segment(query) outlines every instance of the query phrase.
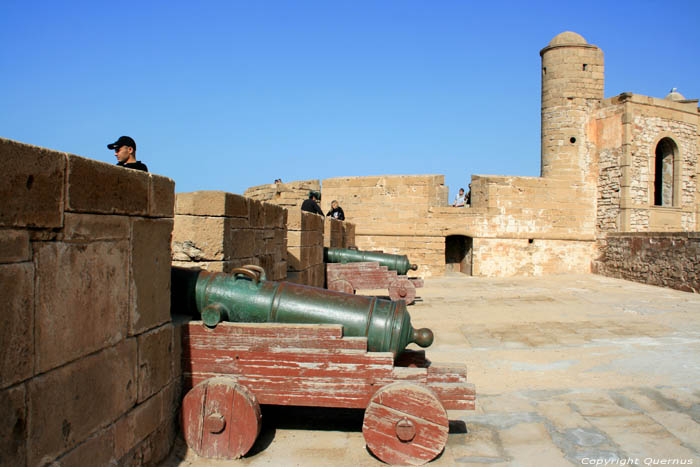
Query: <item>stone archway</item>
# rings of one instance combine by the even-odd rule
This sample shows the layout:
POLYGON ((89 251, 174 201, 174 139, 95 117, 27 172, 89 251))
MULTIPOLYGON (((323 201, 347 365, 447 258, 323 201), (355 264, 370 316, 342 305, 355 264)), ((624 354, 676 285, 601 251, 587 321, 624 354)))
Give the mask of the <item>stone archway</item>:
POLYGON ((654 206, 674 206, 678 203, 676 191, 679 172, 679 165, 677 145, 670 137, 663 137, 657 144, 655 149, 654 166, 653 202, 654 206))
POLYGON ((445 272, 459 272, 468 275, 472 275, 472 259, 473 241, 472 237, 460 235, 450 235, 445 238, 445 272))

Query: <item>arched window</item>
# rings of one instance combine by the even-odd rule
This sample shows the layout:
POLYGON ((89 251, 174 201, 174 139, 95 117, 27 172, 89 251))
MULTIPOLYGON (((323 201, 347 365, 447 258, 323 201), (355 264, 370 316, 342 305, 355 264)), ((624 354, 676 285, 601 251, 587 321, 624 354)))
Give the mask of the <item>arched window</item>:
POLYGON ((653 205, 657 206, 674 206, 678 204, 677 194, 676 193, 678 184, 679 172, 679 162, 677 146, 671 138, 665 137, 658 142, 655 150, 654 167, 653 205))

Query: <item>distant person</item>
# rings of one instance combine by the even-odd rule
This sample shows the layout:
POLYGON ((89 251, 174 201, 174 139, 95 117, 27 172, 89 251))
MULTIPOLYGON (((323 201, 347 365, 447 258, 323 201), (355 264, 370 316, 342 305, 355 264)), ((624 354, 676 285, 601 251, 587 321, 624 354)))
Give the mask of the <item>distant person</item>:
POLYGON ((331 204, 331 210, 325 215, 331 218, 343 221, 345 220, 344 212, 343 210, 339 205, 337 200, 333 200, 331 204))
POLYGON ((455 207, 464 207, 465 203, 465 193, 463 188, 459 188, 459 192, 456 196, 452 206, 455 207))
POLYGON ((136 159, 136 143, 131 137, 125 136, 121 136, 118 140, 113 143, 107 145, 108 149, 115 151, 115 155, 118 161, 116 165, 128 168, 148 172, 148 169, 146 165, 136 159))
POLYGON ((279 179, 275 179, 274 183, 276 184, 281 183, 283 183, 281 178, 277 178, 279 179))
POLYGON ((318 214, 322 216, 324 215, 321 209, 318 204, 318 202, 321 198, 320 192, 314 191, 309 191, 309 198, 302 203, 301 210, 304 211, 318 214))
POLYGON ((469 183, 468 188, 469 190, 465 196, 465 205, 471 206, 471 183, 469 183))

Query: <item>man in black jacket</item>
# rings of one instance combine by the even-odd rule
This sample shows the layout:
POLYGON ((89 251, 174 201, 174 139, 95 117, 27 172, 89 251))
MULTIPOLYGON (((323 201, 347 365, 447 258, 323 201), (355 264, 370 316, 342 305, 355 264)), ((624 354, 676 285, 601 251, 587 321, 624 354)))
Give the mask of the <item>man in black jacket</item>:
POLYGON ((135 156, 136 150, 136 146, 135 142, 131 137, 125 136, 121 136, 118 140, 113 143, 107 145, 108 149, 115 151, 115 155, 118 161, 117 165, 120 166, 137 170, 148 172, 147 166, 141 162, 136 160, 135 156))
POLYGON ((323 217, 323 212, 317 203, 321 198, 321 194, 316 191, 309 191, 309 198, 302 203, 301 210, 304 211, 319 214, 323 217))

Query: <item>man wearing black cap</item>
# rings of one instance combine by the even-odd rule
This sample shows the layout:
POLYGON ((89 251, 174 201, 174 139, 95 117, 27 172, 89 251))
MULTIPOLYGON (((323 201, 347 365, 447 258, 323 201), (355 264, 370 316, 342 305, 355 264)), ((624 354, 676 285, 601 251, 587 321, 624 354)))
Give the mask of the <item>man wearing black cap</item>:
POLYGON ((318 206, 317 201, 321 199, 321 193, 316 191, 309 191, 309 198, 302 203, 301 210, 304 211, 319 214, 322 216, 324 215, 320 207, 318 206))
POLYGON ((118 161, 117 165, 124 167, 148 172, 147 166, 135 158, 136 146, 135 142, 131 137, 125 136, 121 136, 118 140, 113 143, 107 145, 108 149, 115 151, 115 155, 118 161))

